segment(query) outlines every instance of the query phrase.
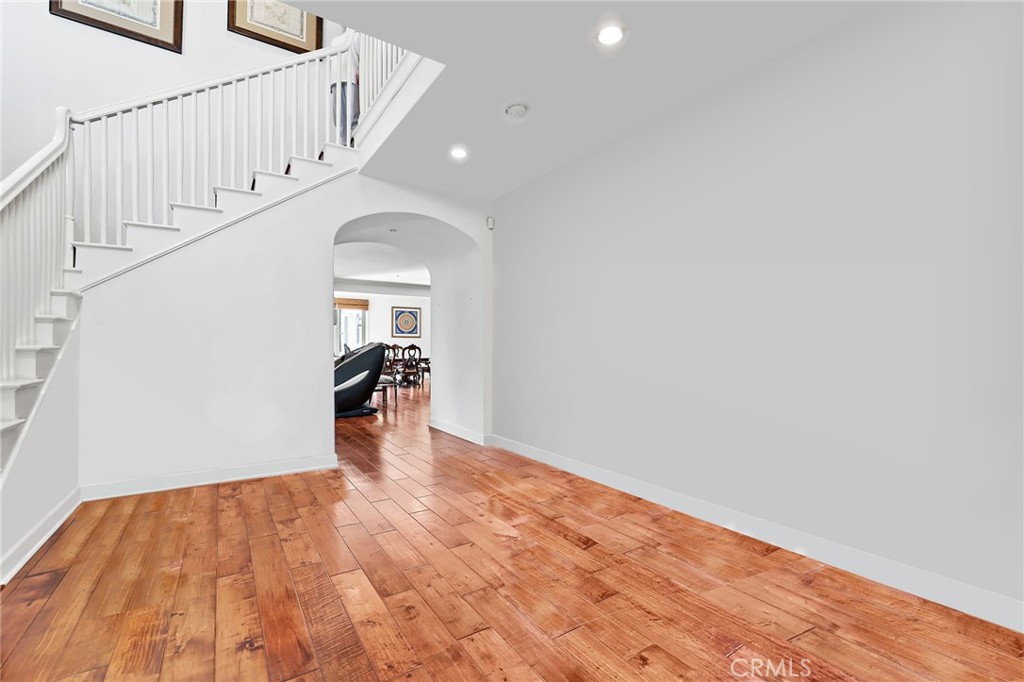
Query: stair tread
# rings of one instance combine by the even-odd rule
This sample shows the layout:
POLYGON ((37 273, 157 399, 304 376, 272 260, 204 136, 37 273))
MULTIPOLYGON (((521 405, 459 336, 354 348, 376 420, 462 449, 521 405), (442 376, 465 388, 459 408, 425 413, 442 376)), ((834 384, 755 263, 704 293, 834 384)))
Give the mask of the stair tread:
POLYGON ((222 191, 235 192, 255 196, 262 196, 262 193, 254 190, 238 188, 228 186, 214 185, 213 188, 215 192, 222 191))
POLYGON ((25 423, 25 419, 16 419, 14 420, 0 420, 0 432, 20 425, 25 423))
POLYGON ((35 319, 38 321, 58 321, 71 322, 73 319, 58 315, 46 314, 35 315, 35 319))
POLYGON ((130 221, 123 221, 123 225, 127 227, 136 227, 155 228, 176 231, 180 231, 180 227, 165 224, 130 221))
POLYGON ((20 345, 15 347, 15 351, 55 351, 60 349, 60 346, 50 345, 20 345))
MULTIPOLYGON (((81 299, 83 297, 81 293, 75 291, 62 289, 55 289, 51 291, 51 295, 58 296, 64 296, 81 299)), ((65 272, 69 269, 65 268, 65 272)))
POLYGON ((356 153, 357 149, 353 147, 333 142, 325 142, 323 147, 332 147, 347 150, 356 153))
POLYGON ((170 206, 173 208, 184 208, 210 212, 223 213, 223 209, 212 207, 193 204, 174 202, 170 202, 170 206))
POLYGON ((0 382, 0 388, 11 389, 17 390, 23 388, 44 383, 44 379, 14 379, 0 382))
POLYGON ((77 248, 93 248, 115 250, 132 252, 132 247, 127 245, 107 244, 83 242, 73 242, 71 244, 77 248))
POLYGON ((331 162, 326 161, 302 156, 293 155, 290 160, 295 160, 305 162, 313 163, 318 165, 329 166, 334 166, 331 162))
POLYGON ((296 177, 271 171, 258 170, 254 170, 253 173, 258 174, 266 175, 298 181, 300 179, 296 177))

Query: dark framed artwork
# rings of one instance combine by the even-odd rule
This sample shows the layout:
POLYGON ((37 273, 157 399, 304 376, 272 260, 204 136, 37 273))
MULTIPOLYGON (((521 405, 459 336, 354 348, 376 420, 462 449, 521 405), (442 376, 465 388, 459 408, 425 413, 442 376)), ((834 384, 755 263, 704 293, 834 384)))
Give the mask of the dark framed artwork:
POLYGON ((322 46, 322 19, 277 0, 228 0, 228 30, 293 52, 302 53, 318 49, 322 46))
POLYGON ((178 53, 182 53, 183 0, 49 0, 49 10, 52 14, 178 53))
POLYGON ((417 338, 421 338, 421 308, 401 307, 392 307, 393 337, 417 338))

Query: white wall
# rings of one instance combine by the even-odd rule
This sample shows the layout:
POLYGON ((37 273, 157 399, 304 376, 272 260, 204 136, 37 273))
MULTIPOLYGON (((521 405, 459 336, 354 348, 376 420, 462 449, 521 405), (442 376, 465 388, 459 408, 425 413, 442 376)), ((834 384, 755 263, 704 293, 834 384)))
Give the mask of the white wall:
MULTIPOLYGON (((496 201, 494 433, 533 452, 544 451, 690 499, 701 500, 798 531, 819 544, 839 543, 857 554, 943 578, 933 598, 957 601, 957 589, 997 605, 983 615, 1021 626, 1024 502, 1022 498, 1022 49, 1020 4, 896 4, 877 9, 735 82, 496 201), (581 335, 601 338, 612 309, 633 311, 632 341, 613 351, 604 343, 579 344, 581 335)), ((925 591, 923 582, 902 587, 925 591)))
MULTIPOLYGON (((332 344, 333 244, 340 227, 357 218, 390 209, 434 216, 470 245, 487 238, 483 213, 351 173, 87 290, 81 321, 81 482, 85 499, 334 465, 336 461, 333 425, 332 344)), ((458 291, 433 291, 433 333, 459 337, 448 354, 431 360, 446 371, 432 382, 432 416, 462 432, 482 434, 485 427, 481 395, 484 381, 483 357, 459 345, 484 346, 483 311, 477 308, 460 317, 437 315, 438 306, 461 307, 462 292, 481 289, 481 263, 453 264, 425 262, 441 277, 464 281, 458 291)), ((469 258, 479 260, 483 250, 468 247, 469 258)))
POLYGON ((80 337, 76 326, 64 344, 55 368, 46 384, 35 411, 25 426, 22 443, 15 457, 3 472, 0 500, 0 546, 2 550, 2 568, 0 572, 0 582, 7 584, 15 573, 78 505, 80 500, 78 431, 79 421, 79 393, 80 337))
POLYGON ((387 295, 335 290, 334 297, 357 298, 369 301, 367 316, 367 342, 382 342, 389 345, 394 344, 405 346, 415 344, 421 348, 423 357, 430 357, 430 297, 387 295), (421 338, 397 337, 392 336, 393 327, 391 317, 392 306, 397 307, 416 307, 421 309, 420 323, 421 327, 421 338))
MULTIPOLYGON (((18 2, 0 1, 0 78, 3 84, 0 132, 2 136, 2 176, 6 176, 51 139, 56 124, 55 111, 58 106, 69 106, 73 112, 104 106, 289 58, 293 53, 227 30, 227 3, 204 0, 185 0, 183 20, 183 52, 179 54, 50 14, 46 0, 27 0, 18 2)), ((324 45, 340 32, 340 26, 324 21, 324 45)))

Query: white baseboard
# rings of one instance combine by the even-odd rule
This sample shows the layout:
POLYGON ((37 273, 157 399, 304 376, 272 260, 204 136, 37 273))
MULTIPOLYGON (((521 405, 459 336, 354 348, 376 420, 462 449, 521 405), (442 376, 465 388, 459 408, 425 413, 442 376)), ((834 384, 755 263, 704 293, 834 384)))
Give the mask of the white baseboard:
POLYGON ((5 585, 10 581, 21 568, 59 527, 78 506, 81 501, 81 488, 76 488, 49 512, 23 537, 9 550, 2 557, 0 572, 0 582, 5 585))
POLYGON ((483 434, 466 429, 462 427, 431 419, 427 422, 430 427, 471 442, 478 445, 485 445, 485 438, 483 434))
POLYGON ((256 464, 238 467, 191 471, 130 480, 86 485, 81 487, 83 501, 93 500, 188 487, 316 470, 338 468, 338 460, 335 452, 328 455, 263 462, 256 464))
POLYGON ((862 550, 829 540, 628 476, 490 433, 486 438, 487 445, 494 445, 715 524, 801 554, 883 584, 924 598, 1018 631, 1024 631, 1024 602, 862 550))

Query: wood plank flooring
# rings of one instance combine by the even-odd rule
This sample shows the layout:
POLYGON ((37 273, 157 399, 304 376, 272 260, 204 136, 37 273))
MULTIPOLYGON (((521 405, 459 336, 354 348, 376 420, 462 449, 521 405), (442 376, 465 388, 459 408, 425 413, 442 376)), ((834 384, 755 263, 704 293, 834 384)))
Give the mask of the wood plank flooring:
POLYGON ((336 422, 340 469, 85 502, 0 593, 0 677, 4 682, 161 680, 305 682, 419 680, 497 681, 710 680, 843 680, 928 682, 1024 680, 1024 636, 499 449, 479 447, 427 427, 430 388, 413 388, 376 416, 336 422))

